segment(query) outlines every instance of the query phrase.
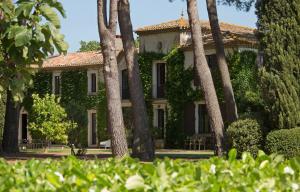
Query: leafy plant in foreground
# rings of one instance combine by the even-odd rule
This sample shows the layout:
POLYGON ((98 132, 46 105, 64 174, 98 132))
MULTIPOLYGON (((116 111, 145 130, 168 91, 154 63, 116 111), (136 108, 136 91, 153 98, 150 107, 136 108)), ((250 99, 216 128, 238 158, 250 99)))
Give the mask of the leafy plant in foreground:
POLYGON ((268 156, 260 152, 255 160, 249 153, 243 153, 241 160, 236 159, 236 150, 232 150, 229 154, 229 159, 219 158, 215 157, 208 160, 196 161, 173 160, 167 159, 161 160, 157 160, 153 163, 141 163, 128 157, 121 160, 115 159, 88 161, 77 160, 73 157, 61 160, 32 160, 25 162, 18 162, 10 164, 2 160, 0 163, 0 191, 17 191, 15 190, 38 191, 145 191, 235 191, 298 191, 300 179, 300 158, 286 160, 281 156, 272 155, 268 156))

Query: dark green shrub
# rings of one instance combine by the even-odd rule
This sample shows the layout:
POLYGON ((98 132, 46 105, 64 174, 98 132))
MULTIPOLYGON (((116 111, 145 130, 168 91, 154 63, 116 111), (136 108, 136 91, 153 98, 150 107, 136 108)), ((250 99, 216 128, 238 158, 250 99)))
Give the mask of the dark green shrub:
POLYGON ((284 157, 291 157, 300 156, 300 128, 296 128, 292 129, 285 129, 273 131, 268 134, 266 140, 266 151, 270 153, 276 153, 281 154, 286 156, 284 157))
POLYGON ((229 140, 230 147, 232 148, 236 148, 239 156, 244 152, 249 152, 253 155, 256 156, 258 152, 259 148, 260 150, 263 138, 260 124, 255 120, 251 119, 242 119, 244 120, 239 120, 235 122, 230 125, 227 131, 227 135, 229 140))

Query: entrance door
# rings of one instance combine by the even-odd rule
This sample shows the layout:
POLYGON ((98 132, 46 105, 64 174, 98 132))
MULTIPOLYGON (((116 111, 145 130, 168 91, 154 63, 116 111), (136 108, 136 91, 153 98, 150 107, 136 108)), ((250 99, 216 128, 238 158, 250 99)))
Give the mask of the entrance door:
POLYGON ((22 124, 21 123, 22 137, 22 141, 24 141, 28 139, 27 136, 27 128, 28 120, 27 122, 28 116, 27 114, 22 114, 21 116, 22 120, 21 118, 22 124))

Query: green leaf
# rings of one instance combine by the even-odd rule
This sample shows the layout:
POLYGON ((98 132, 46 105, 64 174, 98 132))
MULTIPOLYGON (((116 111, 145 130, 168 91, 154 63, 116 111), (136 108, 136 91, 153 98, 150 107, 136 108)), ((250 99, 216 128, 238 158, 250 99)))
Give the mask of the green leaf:
POLYGON ((60 21, 58 16, 54 10, 46 4, 42 4, 39 8, 41 12, 41 16, 42 15, 55 26, 55 27, 60 28, 60 21))
POLYGON ((231 149, 228 155, 229 159, 228 158, 229 162, 232 162, 236 159, 237 155, 237 150, 235 149, 231 149))
POLYGON ((22 51, 23 53, 23 58, 27 59, 28 57, 28 47, 24 47, 22 51))
POLYGON ((129 177, 126 182, 125 187, 129 190, 135 190, 144 189, 145 187, 144 179, 140 176, 139 175, 135 175, 130 177, 129 177))
POLYGON ((46 2, 52 7, 56 8, 65 19, 66 16, 65 11, 61 3, 56 0, 45 0, 45 2, 46 2))
POLYGON ((29 43, 32 38, 32 31, 23 26, 19 26, 23 29, 22 30, 18 30, 15 37, 15 45, 16 47, 20 47, 25 45, 29 43))
POLYGON ((16 13, 15 13, 17 17, 21 14, 23 13, 24 16, 27 17, 29 16, 32 10, 34 5, 35 5, 35 2, 22 2, 24 3, 20 3, 17 8, 16 11, 16 13))

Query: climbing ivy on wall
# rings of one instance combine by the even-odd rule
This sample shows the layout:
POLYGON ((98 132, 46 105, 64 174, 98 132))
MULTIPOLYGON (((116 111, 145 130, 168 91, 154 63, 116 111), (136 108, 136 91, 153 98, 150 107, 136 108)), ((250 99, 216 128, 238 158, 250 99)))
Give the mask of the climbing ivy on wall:
POLYGON ((152 99, 152 69, 153 61, 157 60, 161 60, 163 59, 165 55, 161 53, 149 52, 143 52, 145 53, 140 53, 138 57, 138 61, 140 69, 140 74, 143 86, 144 96, 146 104, 148 117, 149 119, 149 127, 150 127, 152 131, 152 135, 155 136, 155 134, 156 130, 154 130, 153 123, 153 118, 152 99))
POLYGON ((152 99, 152 69, 153 61, 157 60, 161 60, 163 59, 165 55, 160 53, 150 52, 146 52, 144 53, 140 53, 138 59, 138 63, 139 63, 141 79, 143 84, 143 88, 145 97, 145 100, 148 101, 152 99))
POLYGON ((193 68, 190 67, 186 69, 184 65, 185 56, 182 50, 175 48, 164 58, 167 63, 167 70, 166 93, 166 98, 168 101, 169 106, 167 119, 167 123, 166 134, 167 134, 166 141, 167 147, 171 148, 182 147, 185 137, 186 137, 184 127, 184 114, 185 106, 189 103, 193 102, 200 99, 200 90, 192 88, 192 84, 194 76, 193 68))
POLYGON ((240 52, 236 51, 227 56, 227 61, 229 64, 229 69, 231 77, 232 84, 238 109, 239 115, 249 114, 250 113, 254 113, 262 110, 263 106, 263 102, 261 92, 261 88, 259 82, 259 72, 258 67, 256 63, 256 59, 257 55, 254 51, 244 51, 240 52))
POLYGON ((183 126, 184 126, 183 118, 184 114, 184 108, 187 103, 192 102, 200 98, 200 91, 192 89, 192 81, 194 77, 192 68, 184 69, 184 53, 180 49, 176 48, 166 55, 157 53, 149 52, 141 53, 139 56, 140 71, 144 89, 145 99, 147 104, 149 119, 152 129, 153 134, 157 132, 156 128, 152 128, 152 121, 153 113, 151 101, 152 101, 152 69, 153 61, 158 60, 162 60, 166 61, 167 65, 166 98, 168 102, 169 109, 167 109, 167 134, 166 142, 168 148, 174 148, 182 146, 185 137, 184 130, 183 126))
MULTIPOLYGON (((97 119, 98 139, 99 141, 103 140, 108 139, 108 132, 106 128, 106 100, 105 91, 103 83, 98 83, 98 91, 97 95, 91 96, 87 94, 87 72, 86 68, 81 70, 75 70, 63 71, 61 74, 61 104, 65 109, 68 115, 69 119, 77 123, 78 127, 69 132, 69 142, 77 145, 86 146, 87 144, 87 137, 88 115, 87 111, 91 109, 97 110, 97 119)), ((23 104, 25 108, 29 113, 30 117, 30 109, 32 105, 32 101, 31 96, 34 92, 42 96, 47 93, 51 94, 52 86, 52 72, 39 72, 34 78, 34 86, 28 93, 28 95, 25 99, 23 104)))

